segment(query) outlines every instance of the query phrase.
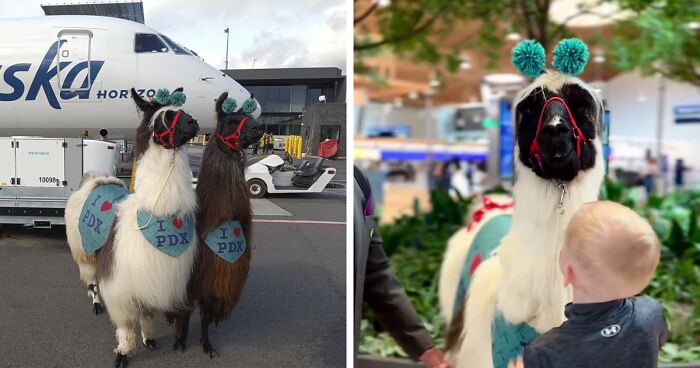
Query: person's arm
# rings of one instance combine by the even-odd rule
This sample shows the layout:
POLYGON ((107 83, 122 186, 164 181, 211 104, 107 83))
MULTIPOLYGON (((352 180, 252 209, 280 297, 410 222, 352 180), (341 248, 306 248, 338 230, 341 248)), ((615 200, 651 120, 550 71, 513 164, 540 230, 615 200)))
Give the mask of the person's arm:
MULTIPOLYGON (((362 245, 363 249, 367 246, 367 257, 365 262, 364 279, 363 285, 357 286, 363 288, 363 300, 375 313, 377 319, 412 359, 419 360, 428 368, 451 368, 440 349, 435 348, 429 333, 422 324, 395 275, 383 248, 383 242, 374 225, 374 220, 367 223, 362 223, 362 226, 369 226, 367 234, 370 240, 362 245)), ((374 207, 372 201, 371 188, 366 177, 356 166, 354 172, 356 187, 361 191, 355 195, 361 198, 361 205, 355 208, 356 213, 360 213, 360 217, 372 218, 374 214, 374 207)))
POLYGON ((435 346, 431 338, 409 301, 407 295, 393 272, 383 248, 383 241, 375 229, 373 229, 369 247, 365 280, 364 289, 364 300, 374 312, 382 326, 387 330, 412 359, 419 360, 422 354, 435 346))

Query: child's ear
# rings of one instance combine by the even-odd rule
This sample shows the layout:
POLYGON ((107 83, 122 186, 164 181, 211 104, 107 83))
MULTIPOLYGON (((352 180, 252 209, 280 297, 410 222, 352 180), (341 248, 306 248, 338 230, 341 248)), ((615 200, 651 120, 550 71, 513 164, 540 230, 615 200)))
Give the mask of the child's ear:
POLYGON ((575 278, 576 276, 574 270, 571 266, 570 264, 564 264, 562 268, 563 279, 564 287, 572 286, 575 282, 575 278))

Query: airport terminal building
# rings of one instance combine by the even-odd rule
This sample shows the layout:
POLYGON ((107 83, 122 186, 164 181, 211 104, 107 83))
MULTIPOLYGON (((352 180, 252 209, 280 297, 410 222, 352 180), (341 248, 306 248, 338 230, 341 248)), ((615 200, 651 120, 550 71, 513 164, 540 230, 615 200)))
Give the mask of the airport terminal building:
MULTIPOLYGON (((342 109, 345 115, 346 79, 339 68, 331 67, 315 67, 311 68, 250 69, 231 69, 222 71, 238 82, 254 95, 261 105, 262 109, 262 115, 258 120, 265 129, 275 135, 302 135, 302 123, 305 113, 309 113, 314 105, 318 104, 339 105, 335 109, 342 109), (318 101, 321 96, 325 96, 325 102, 318 101)), ((322 134, 327 130, 335 130, 326 128, 322 134)), ((328 135, 334 132, 328 131, 328 135)), ((344 125, 341 130, 345 130, 344 125)))

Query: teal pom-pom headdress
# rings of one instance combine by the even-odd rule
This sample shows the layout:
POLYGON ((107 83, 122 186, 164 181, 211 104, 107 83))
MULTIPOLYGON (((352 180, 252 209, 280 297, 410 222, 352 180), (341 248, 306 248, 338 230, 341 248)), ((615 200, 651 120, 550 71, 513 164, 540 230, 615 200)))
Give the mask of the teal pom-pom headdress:
POLYGON ((155 96, 155 101, 162 105, 169 105, 170 103, 170 93, 168 89, 163 88, 158 90, 155 96))
POLYGON ((576 76, 582 73, 587 63, 589 56, 588 48, 584 42, 577 38, 563 39, 557 46, 554 51, 553 64, 554 68, 562 73, 576 76))
POLYGON ((223 101, 222 106, 221 108, 224 113, 229 114, 233 113, 236 109, 237 107, 237 103, 235 99, 228 97, 223 101))
POLYGON ((257 108, 257 103, 254 98, 249 98, 244 101, 244 102, 242 106, 242 111, 247 114, 251 114, 255 112, 257 108))
POLYGON ((512 53, 512 61, 515 66, 520 72, 529 77, 536 77, 542 73, 546 62, 546 56, 544 48, 539 42, 532 40, 523 40, 514 47, 512 53))
POLYGON ((171 105, 173 105, 177 107, 181 107, 186 101, 186 96, 183 92, 177 91, 170 95, 170 99, 169 100, 171 105))
POLYGON ((168 89, 163 88, 158 90, 154 98, 157 103, 161 105, 172 105, 176 107, 181 107, 186 101, 186 96, 183 92, 177 91, 171 94, 168 89))

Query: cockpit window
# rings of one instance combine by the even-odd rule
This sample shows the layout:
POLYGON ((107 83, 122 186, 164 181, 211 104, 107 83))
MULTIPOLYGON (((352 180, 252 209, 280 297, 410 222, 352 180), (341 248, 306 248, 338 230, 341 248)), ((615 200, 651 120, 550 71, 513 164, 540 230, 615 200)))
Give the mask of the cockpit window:
POLYGON ((189 53, 188 50, 176 43, 166 36, 162 34, 160 34, 160 35, 163 39, 173 51, 177 54, 181 54, 190 55, 190 51, 189 53))
POLYGON ((168 51, 168 48, 159 37, 155 34, 147 34, 137 33, 135 36, 135 53, 163 53, 168 51))

